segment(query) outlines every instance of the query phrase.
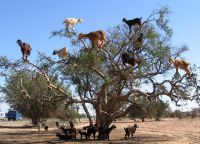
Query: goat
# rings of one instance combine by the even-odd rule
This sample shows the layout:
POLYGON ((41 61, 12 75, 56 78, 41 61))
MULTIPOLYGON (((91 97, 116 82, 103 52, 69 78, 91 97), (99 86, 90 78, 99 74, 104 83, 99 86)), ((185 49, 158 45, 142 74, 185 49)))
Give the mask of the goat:
POLYGON ((116 127, 117 126, 113 125, 107 129, 106 128, 106 132, 108 140, 109 140, 109 135, 112 130, 116 128, 116 127))
POLYGON ((74 124, 71 120, 69 123, 71 129, 75 128, 74 127, 74 124))
POLYGON ((25 43, 24 43, 19 39, 18 38, 17 42, 20 47, 21 47, 21 51, 23 56, 23 60, 26 61, 28 61, 27 58, 31 53, 32 48, 31 47, 29 44, 25 43))
POLYGON ((138 38, 136 38, 136 40, 134 42, 134 47, 136 50, 140 50, 142 46, 143 38, 143 33, 140 33, 138 38))
POLYGON ((90 125, 82 128, 85 130, 86 130, 87 135, 90 140, 91 133, 93 136, 94 141, 95 140, 95 136, 97 131, 97 127, 95 123, 94 127, 93 125, 90 125))
POLYGON ((68 128, 61 127, 60 128, 66 136, 73 140, 76 140, 76 129, 74 128, 66 129, 68 128))
POLYGON ((179 68, 184 70, 186 73, 187 74, 190 76, 191 76, 191 73, 189 69, 189 64, 191 64, 183 60, 178 60, 171 58, 169 58, 169 60, 172 64, 173 62, 173 64, 176 69, 176 73, 178 73, 178 70, 179 68))
POLYGON ((135 66, 136 62, 139 66, 140 62, 141 64, 141 60, 137 58, 136 58, 135 54, 130 53, 130 51, 126 52, 125 51, 122 55, 122 62, 126 67, 126 63, 131 64, 129 65, 135 66))
POLYGON ((126 140, 128 136, 128 139, 130 139, 129 135, 130 137, 130 133, 132 138, 133 138, 133 132, 134 134, 137 128, 138 128, 137 124, 134 124, 134 126, 129 126, 125 128, 124 127, 125 133, 125 138, 126 140))
POLYGON ((92 32, 91 32, 87 34, 84 34, 80 33, 79 35, 79 39, 85 38, 89 38, 90 42, 91 40, 92 47, 96 47, 101 48, 105 45, 106 37, 106 33, 104 31, 100 30, 92 32))
POLYGON ((65 47, 61 49, 57 51, 58 50, 54 50, 53 52, 53 55, 59 55, 57 56, 61 59, 67 59, 68 54, 67 49, 66 47, 65 47))
POLYGON ((127 18, 123 18, 122 21, 126 23, 129 27, 130 33, 131 31, 131 27, 135 25, 138 25, 140 28, 140 32, 141 30, 141 22, 142 16, 141 18, 137 18, 130 20, 125 19, 127 18))
POLYGON ((48 126, 46 126, 44 127, 45 131, 48 131, 48 126))
POLYGON ((78 130, 80 131, 78 132, 81 136, 81 141, 84 134, 86 140, 89 139, 89 136, 87 132, 85 131, 78 130))
POLYGON ((68 30, 69 32, 70 25, 73 30, 75 29, 74 26, 74 25, 78 23, 82 23, 83 21, 83 19, 69 18, 68 18, 63 22, 66 26, 66 30, 68 30))

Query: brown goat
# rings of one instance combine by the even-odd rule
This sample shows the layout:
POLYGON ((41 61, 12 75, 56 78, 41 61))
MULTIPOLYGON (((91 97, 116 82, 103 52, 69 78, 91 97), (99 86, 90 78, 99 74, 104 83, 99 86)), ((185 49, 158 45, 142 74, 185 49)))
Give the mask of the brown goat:
POLYGON ((67 49, 66 47, 65 47, 61 49, 57 51, 58 50, 54 50, 53 52, 53 55, 59 55, 57 56, 61 59, 67 59, 68 54, 67 49))
POLYGON ((190 76, 191 76, 191 73, 189 69, 189 63, 183 60, 178 60, 171 58, 169 60, 172 64, 173 62, 173 64, 176 69, 176 73, 178 73, 178 70, 179 68, 184 70, 186 73, 187 74, 190 76))
POLYGON ((132 138, 133 138, 133 132, 134 134, 137 128, 138 128, 137 124, 134 124, 134 126, 129 126, 125 128, 124 127, 125 133, 125 139, 128 139, 126 138, 130 139, 130 133, 132 138))
POLYGON ((19 39, 18 38, 17 42, 20 47, 21 47, 21 51, 23 56, 23 60, 26 61, 27 61, 27 58, 30 54, 32 49, 29 44, 25 43, 21 43, 23 42, 19 39))
POLYGON ((100 48, 104 47, 106 38, 106 33, 104 31, 100 30, 92 32, 91 32, 87 34, 84 34, 80 33, 79 35, 79 39, 85 38, 89 38, 90 42, 91 40, 92 47, 96 47, 100 48))

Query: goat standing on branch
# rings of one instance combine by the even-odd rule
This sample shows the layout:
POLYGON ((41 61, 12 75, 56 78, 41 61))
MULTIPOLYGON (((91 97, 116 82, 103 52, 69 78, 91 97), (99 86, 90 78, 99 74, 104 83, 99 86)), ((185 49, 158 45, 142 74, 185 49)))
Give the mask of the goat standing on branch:
POLYGON ((67 59, 68 52, 67 54, 67 48, 65 47, 57 51, 55 50, 53 51, 53 55, 59 55, 57 56, 61 59, 67 59))
POLYGON ((66 26, 66 30, 69 31, 70 25, 73 30, 75 29, 74 26, 74 25, 78 23, 82 23, 83 21, 83 19, 69 18, 68 18, 63 22, 66 26))
POLYGON ((169 58, 169 60, 172 64, 173 62, 173 64, 176 69, 176 73, 178 73, 178 70, 179 68, 184 70, 186 73, 187 74, 190 76, 191 76, 191 73, 189 69, 189 63, 183 60, 178 60, 171 58, 169 58))
POLYGON ((137 58, 136 58, 135 54, 130 52, 129 50, 128 52, 124 52, 122 55, 122 62, 126 67, 126 63, 131 64, 129 65, 135 66, 136 62, 139 66, 140 62, 141 64, 141 60, 137 58))
POLYGON ((130 32, 131 34, 131 27, 137 25, 139 26, 140 30, 141 33, 141 26, 142 26, 141 22, 142 16, 141 18, 137 18, 130 20, 128 20, 125 18, 124 17, 122 21, 126 23, 129 27, 130 32))
POLYGON ((106 33, 104 31, 100 30, 92 32, 91 32, 87 34, 84 34, 80 33, 79 35, 79 39, 85 38, 89 38, 90 42, 91 40, 92 47, 94 47, 103 48, 105 45, 106 37, 106 33))
POLYGON ((23 60, 26 61, 28 61, 27 58, 30 54, 32 49, 29 44, 25 43, 21 43, 23 42, 19 39, 18 38, 17 42, 20 47, 21 47, 21 51, 23 56, 23 60))

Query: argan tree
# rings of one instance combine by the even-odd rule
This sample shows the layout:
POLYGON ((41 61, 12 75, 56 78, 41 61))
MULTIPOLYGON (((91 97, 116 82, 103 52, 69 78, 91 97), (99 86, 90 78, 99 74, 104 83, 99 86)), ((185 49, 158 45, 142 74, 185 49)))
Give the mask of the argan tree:
MULTIPOLYGON (((78 39, 78 32, 61 30, 53 31, 52 36, 58 36, 64 38, 69 41, 72 45, 68 54, 68 59, 66 60, 53 61, 50 57, 44 55, 39 58, 39 63, 35 64, 28 62, 26 63, 27 67, 30 67, 42 75, 45 79, 52 90, 58 91, 66 97, 66 102, 70 104, 75 103, 81 103, 91 124, 93 124, 88 106, 92 106, 96 114, 96 123, 99 128, 99 132, 98 139, 107 139, 106 131, 113 121, 124 116, 133 108, 138 104, 140 97, 144 97, 150 101, 153 101, 160 98, 160 96, 166 96, 168 97, 177 104, 181 100, 199 100, 199 89, 197 77, 197 68, 191 65, 190 69, 192 73, 191 77, 183 73, 175 74, 174 68, 169 61, 169 57, 177 58, 181 58, 181 54, 187 50, 185 47, 177 48, 171 45, 170 40, 172 35, 172 31, 168 25, 169 20, 168 18, 169 12, 168 8, 165 7, 154 12, 147 18, 142 18, 142 25, 143 41, 141 49, 137 51, 135 49, 135 42, 140 32, 136 29, 129 33, 129 29, 126 24, 122 23, 107 31, 106 36, 106 46, 102 49, 98 50, 97 48, 92 47, 88 41, 83 39, 78 39), (45 65, 54 69, 54 74, 59 76, 59 79, 64 83, 70 84, 73 88, 73 93, 71 97, 60 87, 50 80, 49 74, 42 70, 38 66, 39 64, 45 65), (121 54, 127 51, 132 51, 141 61, 139 65, 131 66, 126 66, 122 64, 121 54)), ((6 68, 13 64, 4 58, 2 58, 2 68, 6 68)))

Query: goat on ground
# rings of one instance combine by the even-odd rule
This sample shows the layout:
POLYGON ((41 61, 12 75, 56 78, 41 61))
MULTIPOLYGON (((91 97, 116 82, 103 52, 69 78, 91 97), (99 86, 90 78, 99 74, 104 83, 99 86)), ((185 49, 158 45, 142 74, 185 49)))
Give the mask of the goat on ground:
POLYGON ((66 129, 68 128, 65 129, 64 127, 60 127, 60 128, 63 132, 69 139, 76 140, 76 129, 74 128, 70 129, 72 128, 66 129))
POLYGON ((129 50, 128 52, 124 52, 122 55, 122 62, 126 67, 126 63, 131 64, 129 65, 135 66, 136 62, 138 65, 142 62, 141 61, 139 58, 136 58, 135 54, 130 52, 129 50))
POLYGON ((73 30, 76 28, 74 28, 75 24, 80 23, 84 22, 83 21, 83 19, 72 18, 68 18, 63 22, 66 26, 66 30, 69 31, 70 25, 73 30))
POLYGON ((48 126, 46 126, 44 127, 45 131, 48 131, 48 126))
POLYGON ((31 47, 29 44, 25 43, 24 43, 19 39, 18 38, 17 42, 21 49, 22 55, 23 55, 23 59, 24 61, 28 61, 27 58, 31 53, 32 48, 31 47))
POLYGON ((90 125, 82 128, 85 130, 86 130, 87 135, 90 140, 91 133, 93 136, 94 141, 95 140, 95 136, 97 131, 97 127, 95 123, 94 127, 93 125, 90 125))
POLYGON ((53 55, 59 55, 57 56, 61 59, 67 59, 68 54, 67 49, 65 46, 64 48, 63 48, 59 50, 55 50, 53 51, 53 55))
POLYGON ((85 139, 88 140, 89 138, 89 136, 87 132, 86 131, 82 131, 80 129, 78 133, 81 135, 81 139, 82 141, 82 137, 85 136, 85 139))
POLYGON ((108 140, 109 140, 109 136, 111 131, 117 127, 114 125, 113 125, 107 129, 106 132, 108 140))
POLYGON ((190 76, 191 76, 191 73, 189 69, 189 64, 191 64, 183 60, 178 60, 171 58, 169 58, 169 60, 172 64, 173 62, 173 64, 176 69, 176 73, 178 73, 178 70, 179 68, 184 70, 186 73, 187 74, 190 76))
MULTIPOLYGON (((112 127, 106 128, 101 127, 98 129, 100 130, 98 131, 103 133, 104 132, 105 133, 108 140, 110 139, 109 136, 111 131, 117 127, 114 125, 110 126, 112 127)), ((98 139, 101 139, 99 136, 98 139)), ((100 137, 100 134, 99 135, 100 137)))
POLYGON ((137 18, 130 20, 128 20, 125 18, 124 17, 122 21, 126 23, 129 27, 130 33, 131 31, 131 27, 137 25, 139 26, 141 32, 141 22, 142 16, 141 18, 137 18))
POLYGON ((91 41, 92 47, 94 47, 103 48, 105 45, 106 37, 106 33, 104 31, 100 30, 92 32, 91 32, 87 34, 84 34, 80 33, 79 35, 79 39, 86 38, 87 38, 91 41))
POLYGON ((125 128, 124 127, 125 133, 125 139, 128 139, 126 138, 130 139, 130 133, 132 138, 133 138, 133 132, 134 134, 137 128, 138 128, 137 124, 134 124, 134 126, 129 126, 125 128))

